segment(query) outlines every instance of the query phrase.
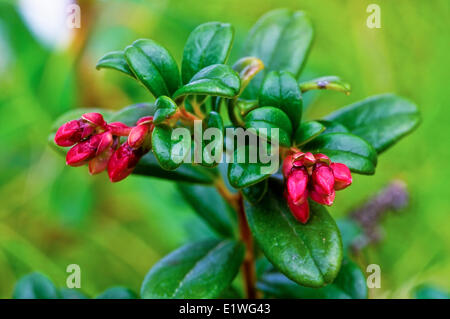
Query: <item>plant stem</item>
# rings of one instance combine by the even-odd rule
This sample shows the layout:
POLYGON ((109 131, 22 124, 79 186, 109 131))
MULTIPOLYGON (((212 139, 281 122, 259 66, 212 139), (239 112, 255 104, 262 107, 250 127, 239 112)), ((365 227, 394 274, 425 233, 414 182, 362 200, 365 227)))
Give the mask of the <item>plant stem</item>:
POLYGON ((245 213, 243 197, 241 192, 234 194, 228 190, 222 178, 220 178, 216 181, 215 185, 220 195, 234 208, 237 213, 240 239, 244 242, 245 248, 245 252, 244 261, 242 267, 243 276, 245 285, 246 295, 248 299, 257 299, 257 292, 255 286, 256 281, 255 260, 253 240, 248 224, 245 213))
POLYGON ((255 286, 256 281, 255 260, 254 252, 253 241, 252 235, 246 218, 244 207, 242 194, 239 192, 238 205, 239 205, 238 214, 239 231, 241 239, 244 242, 246 249, 244 260, 242 267, 245 284, 246 294, 248 299, 256 299, 257 297, 255 286))

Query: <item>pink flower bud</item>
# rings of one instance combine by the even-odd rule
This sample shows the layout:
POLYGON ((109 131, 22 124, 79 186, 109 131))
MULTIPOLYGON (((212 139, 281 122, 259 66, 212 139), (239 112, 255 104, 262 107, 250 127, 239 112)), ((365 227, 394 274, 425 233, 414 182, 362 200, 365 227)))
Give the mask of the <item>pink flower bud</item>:
POLYGON ((111 132, 105 132, 93 136, 86 140, 79 143, 70 149, 66 156, 66 164, 72 166, 80 166, 86 164, 86 162, 98 155, 108 148, 113 142, 111 132))
POLYGON ((308 152, 304 154, 303 161, 304 165, 307 167, 314 165, 316 163, 316 159, 312 153, 308 152))
POLYGON ((104 128, 102 129, 106 128, 106 124, 107 125, 103 117, 100 113, 84 113, 81 118, 95 127, 104 128))
POLYGON ((128 137, 128 145, 133 148, 138 148, 143 145, 144 142, 149 135, 148 134, 151 126, 144 124, 141 125, 138 125, 132 128, 130 133, 128 137))
POLYGON ((292 168, 291 172, 287 178, 287 191, 290 198, 297 206, 307 200, 308 193, 307 189, 308 181, 308 176, 305 166, 300 168, 292 168))
POLYGON ((325 194, 322 193, 318 191, 316 187, 312 187, 314 188, 309 192, 311 199, 320 204, 329 206, 333 204, 335 197, 335 192, 333 189, 331 193, 325 194))
POLYGON ((289 155, 284 159, 282 167, 282 172, 284 177, 287 178, 287 177, 290 173, 293 166, 293 155, 289 155))
POLYGON ((334 176, 331 168, 324 164, 320 163, 315 165, 315 167, 312 173, 312 181, 313 189, 318 192, 322 195, 326 195, 331 194, 334 190, 334 176))
POLYGON ((323 163, 329 165, 331 164, 330 158, 325 155, 320 153, 314 155, 315 158, 318 163, 323 163))
POLYGON ((141 118, 137 121, 136 125, 149 124, 151 124, 153 121, 153 117, 151 116, 146 116, 141 118))
POLYGON ((60 127, 57 131, 55 135, 55 139, 54 140, 57 145, 65 147, 71 146, 79 142, 90 135, 94 132, 94 127, 80 120, 73 120, 66 123, 60 127))
POLYGON ((108 124, 108 128, 114 136, 127 136, 129 135, 132 128, 128 126, 123 123, 119 122, 115 122, 108 124))
POLYGON ((117 182, 122 180, 132 173, 135 167, 138 163, 143 154, 141 149, 134 149, 125 142, 116 150, 109 161, 107 169, 108 169, 108 174, 111 182, 117 182))
POLYGON ((115 147, 112 145, 105 150, 100 154, 95 157, 89 161, 89 171, 91 175, 94 175, 99 173, 103 171, 107 168, 108 164, 109 161, 115 150, 115 147))
POLYGON ((344 189, 349 186, 352 182, 352 178, 351 173, 349 169, 345 164, 339 163, 331 163, 331 168, 333 172, 334 178, 334 189, 336 190, 340 190, 344 189))
POLYGON ((288 206, 291 212, 296 219, 300 222, 304 224, 308 221, 309 217, 309 204, 307 200, 297 206, 292 200, 289 195, 286 195, 288 206))

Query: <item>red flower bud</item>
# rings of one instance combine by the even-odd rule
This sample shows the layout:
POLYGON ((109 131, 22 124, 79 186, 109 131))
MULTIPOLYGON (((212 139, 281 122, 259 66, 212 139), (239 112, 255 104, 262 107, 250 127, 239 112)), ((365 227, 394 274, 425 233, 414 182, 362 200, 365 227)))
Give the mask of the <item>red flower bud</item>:
POLYGON ((305 166, 300 168, 292 168, 291 172, 287 178, 287 192, 292 201, 297 205, 298 205, 306 201, 308 194, 307 187, 309 178, 305 166))
POLYGON ((146 116, 141 118, 137 121, 136 125, 149 124, 151 124, 153 121, 153 117, 151 116, 146 116))
POLYGON ((335 197, 335 193, 334 188, 331 193, 325 194, 320 192, 317 188, 313 186, 313 188, 309 193, 311 199, 320 204, 329 206, 333 204, 335 197))
POLYGON ((315 167, 312 173, 312 182, 313 188, 321 194, 326 195, 332 193, 334 189, 334 176, 331 168, 324 164, 319 163, 315 167))
POLYGON ((296 205, 290 197, 289 195, 285 195, 288 205, 289 208, 294 217, 300 222, 304 224, 308 221, 309 217, 309 204, 307 200, 302 203, 298 205, 296 205))
POLYGON ((316 163, 316 159, 312 153, 308 152, 304 154, 303 161, 303 165, 305 165, 307 167, 314 165, 316 163))
POLYGON ((73 120, 66 123, 60 127, 57 131, 55 135, 55 139, 54 140, 57 145, 65 147, 71 146, 79 142, 83 139, 91 135, 94 131, 94 127, 86 123, 81 120, 73 120))
POLYGON ((109 161, 115 150, 115 148, 114 144, 118 144, 117 143, 116 141, 100 154, 95 157, 89 161, 89 171, 91 175, 97 174, 103 171, 107 168, 108 164, 109 161))
POLYGON ((143 125, 138 125, 132 128, 128 137, 128 145, 133 148, 138 148, 143 145, 144 142, 148 135, 149 129, 150 131, 150 126, 145 124, 141 124, 143 125))
POLYGON ((349 169, 345 164, 339 163, 332 163, 331 166, 330 166, 333 172, 334 178, 334 189, 336 190, 340 190, 344 189, 349 186, 352 182, 352 178, 351 173, 349 169))
POLYGON ((97 127, 105 129, 107 124, 106 123, 103 117, 100 113, 84 113, 81 118, 95 127, 97 127))
POLYGON ((119 122, 115 122, 108 124, 108 128, 114 136, 127 136, 129 135, 132 128, 128 126, 123 123, 119 122))
POLYGON ((315 158, 318 163, 324 163, 328 165, 328 167, 331 163, 330 159, 326 155, 319 153, 314 155, 315 158))
POLYGON ((293 166, 293 159, 294 161, 293 155, 288 155, 284 160, 283 162, 282 169, 283 176, 287 178, 287 177, 290 173, 293 166))
POLYGON ((72 166, 80 166, 86 164, 86 162, 98 155, 108 148, 113 142, 112 136, 110 132, 105 132, 93 136, 86 140, 79 143, 70 149, 66 156, 66 164, 72 166))
POLYGON ((116 150, 109 161, 107 169, 108 169, 108 174, 111 182, 116 182, 120 181, 130 175, 139 161, 143 154, 142 149, 134 149, 125 142, 116 150))

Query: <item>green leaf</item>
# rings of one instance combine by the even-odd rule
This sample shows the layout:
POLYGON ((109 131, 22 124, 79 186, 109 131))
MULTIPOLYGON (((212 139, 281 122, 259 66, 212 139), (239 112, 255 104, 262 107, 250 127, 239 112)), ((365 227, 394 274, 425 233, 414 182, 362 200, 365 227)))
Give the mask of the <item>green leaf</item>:
POLYGON ((413 298, 418 299, 450 299, 450 294, 445 292, 438 288, 430 285, 423 285, 415 289, 413 296, 413 298))
POLYGON ((309 122, 304 122, 300 125, 295 133, 294 138, 294 143, 297 147, 307 143, 308 142, 312 140, 320 134, 325 130, 325 126, 320 123, 321 122, 315 121, 307 121, 309 122))
POLYGON ((400 139, 409 133, 417 127, 420 121, 420 116, 416 105, 404 98, 391 94, 383 94, 368 98, 339 110, 326 117, 326 119, 336 121, 346 126, 352 133, 361 137, 373 145, 376 150, 380 153, 387 149, 400 139))
POLYGON ((225 237, 234 237, 234 228, 235 224, 232 218, 233 211, 218 193, 214 187, 212 186, 189 185, 181 182, 178 187, 182 195, 200 217, 218 234, 225 237))
POLYGON ((265 273, 257 284, 257 288, 264 292, 268 297, 285 298, 312 299, 367 299, 367 289, 365 277, 360 268, 354 263, 347 259, 344 259, 338 275, 333 283, 321 288, 314 288, 304 287, 299 285, 282 274, 277 272, 271 272, 265 273))
POLYGON ((149 103, 138 103, 140 104, 135 104, 124 108, 114 113, 110 118, 110 122, 121 122, 129 126, 134 126, 139 119, 146 116, 154 116, 156 109, 156 105, 149 103))
POLYGON ((349 83, 345 82, 340 78, 336 76, 326 76, 304 82, 301 82, 299 85, 302 93, 312 90, 332 90, 345 93, 347 95, 349 95, 351 91, 351 87, 349 83))
POLYGON ((357 136, 349 133, 332 133, 319 136, 304 146, 301 150, 325 154, 334 162, 342 163, 348 166, 351 171, 362 174, 374 174, 377 161, 377 155, 375 150, 369 143, 357 136))
POLYGON ((87 299, 87 297, 77 289, 73 288, 62 288, 58 290, 61 297, 61 299, 87 299))
POLYGON ((337 132, 344 133, 349 133, 349 130, 343 125, 338 122, 333 121, 321 120, 317 120, 317 122, 318 122, 325 126, 325 130, 322 132, 322 136, 323 135, 330 133, 339 133, 337 132))
POLYGON ((281 110, 275 107, 260 107, 249 112, 244 119, 246 128, 255 128, 258 132, 258 137, 266 138, 270 141, 273 137, 271 133, 271 129, 279 129, 279 133, 278 140, 280 145, 288 147, 291 146, 292 125, 287 115, 281 110), (260 132, 260 129, 266 129, 267 133, 260 132))
POLYGON ((302 104, 303 106, 301 92, 295 78, 291 73, 284 71, 273 71, 268 73, 264 79, 259 96, 259 106, 272 106, 277 107, 284 111, 288 116, 292 123, 293 129, 297 128, 300 123, 302 112, 302 104))
POLYGON ((113 69, 121 72, 134 78, 136 78, 136 77, 131 70, 127 62, 123 51, 113 51, 115 52, 110 52, 104 55, 98 62, 95 69, 99 70, 105 68, 113 69))
POLYGON ((219 296, 230 284, 236 275, 243 260, 244 254, 244 248, 242 244, 234 240, 222 240, 210 239, 185 245, 165 257, 156 264, 149 272, 145 278, 141 288, 141 294, 142 298, 156 299, 179 299, 186 298, 193 299, 214 298, 219 296))
POLYGON ((45 276, 39 273, 31 273, 21 278, 16 284, 14 288, 13 295, 13 299, 58 299, 59 295, 57 290, 52 281, 45 276))
POLYGON ((154 124, 156 125, 161 123, 172 116, 174 114, 175 114, 178 108, 174 101, 169 98, 170 97, 165 96, 161 96, 156 100, 155 104, 157 108, 153 120, 154 124))
POLYGON ((196 166, 189 164, 183 164, 173 171, 167 171, 160 166, 154 155, 150 152, 143 156, 139 162, 133 173, 134 174, 151 177, 163 178, 168 180, 188 182, 188 183, 209 184, 213 183, 216 175, 218 174, 217 170, 209 169, 200 166, 196 166))
MULTIPOLYGON (((271 163, 264 163, 256 156, 259 152, 259 151, 256 145, 246 145, 238 147, 234 150, 233 157, 234 157, 233 162, 228 165, 228 178, 231 185, 235 188, 241 188, 253 185, 269 177, 276 172, 276 168, 271 168, 271 163), (255 158, 252 159, 248 154, 254 154, 255 158)), ((270 150, 266 153, 270 156, 270 150)))
POLYGON ((250 186, 242 188, 241 190, 246 200, 253 204, 257 204, 265 195, 268 189, 268 181, 267 179, 260 182, 250 186))
POLYGON ((227 23, 213 22, 209 22, 200 25, 193 30, 188 39, 183 52, 182 69, 182 75, 183 83, 188 83, 195 74, 205 67, 215 64, 224 64, 228 57, 232 46, 234 35, 234 31, 231 25, 227 23))
POLYGON ((223 291, 219 297, 216 299, 241 299, 243 298, 241 293, 238 289, 231 285, 223 291))
POLYGON ((173 170, 180 166, 186 157, 190 154, 191 141, 190 136, 185 136, 181 135, 177 136, 173 135, 174 130, 167 126, 158 126, 153 130, 152 137, 152 149, 155 156, 162 168, 168 170, 173 170))
POLYGON ((207 67, 201 70, 193 76, 189 82, 174 93, 173 98, 176 99, 183 96, 190 95, 206 95, 226 97, 233 97, 239 94, 240 86, 240 79, 238 74, 227 65, 216 64, 207 67))
POLYGON ((221 161, 223 157, 223 147, 224 143, 223 138, 223 133, 224 127, 222 118, 219 113, 212 110, 202 122, 203 126, 203 130, 193 136, 201 136, 201 141, 195 141, 195 145, 201 145, 201 148, 195 148, 195 152, 194 159, 200 161, 200 157, 197 153, 199 150, 201 153, 201 165, 208 167, 214 167, 218 165, 221 161), (213 131, 207 130, 211 128, 217 129, 213 131))
POLYGON ((265 72, 261 72, 252 80, 247 88, 244 92, 243 97, 247 99, 253 99, 257 98, 262 81, 266 72, 274 71, 289 71, 297 78, 306 59, 313 37, 313 29, 309 18, 301 11, 294 11, 287 9, 278 9, 268 13, 259 19, 250 32, 244 49, 243 56, 251 56, 256 57, 262 60, 265 66, 265 72))
POLYGON ((342 249, 342 244, 338 228, 332 217, 328 213, 324 206, 310 202, 310 220, 305 224, 298 223, 290 212, 283 195, 283 186, 277 181, 269 180, 269 189, 262 201, 255 205, 245 202, 245 209, 249 225, 253 235, 262 251, 273 265, 289 278, 301 285, 311 287, 319 287, 332 282, 336 277, 340 268, 343 254, 342 249))
POLYGON ((141 39, 136 41, 125 49, 125 57, 130 68, 133 72, 138 80, 157 98, 163 95, 170 96, 180 87, 180 76, 177 64, 174 59, 166 49, 152 40, 145 39, 141 39))
POLYGON ((96 297, 96 299, 138 299, 137 294, 128 288, 117 286, 119 287, 115 287, 109 288, 105 291, 96 297))

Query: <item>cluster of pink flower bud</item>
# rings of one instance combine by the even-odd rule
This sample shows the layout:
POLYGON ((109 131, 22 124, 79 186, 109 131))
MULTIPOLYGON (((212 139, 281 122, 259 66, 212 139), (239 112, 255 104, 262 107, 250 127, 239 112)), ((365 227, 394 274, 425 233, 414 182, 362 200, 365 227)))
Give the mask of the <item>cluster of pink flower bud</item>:
POLYGON ((331 162, 327 156, 319 153, 314 155, 311 153, 298 152, 288 156, 284 159, 282 171, 286 181, 286 188, 285 195, 289 208, 296 219, 302 223, 306 223, 309 218, 309 210, 308 197, 320 204, 325 205, 332 205, 335 198, 335 191, 344 189, 352 183, 352 177, 349 168, 344 164, 331 162))
POLYGON ((130 127, 120 122, 107 123, 101 114, 97 113, 86 113, 79 119, 68 122, 61 126, 56 133, 55 138, 55 143, 60 146, 67 147, 71 147, 66 156, 66 164, 72 166, 80 166, 88 163, 90 174, 97 174, 107 169, 109 177, 112 182, 117 182, 127 177, 133 170, 142 156, 150 150, 151 146, 151 133, 153 129, 153 117, 150 116, 141 118, 134 127, 130 127), (128 137, 126 141, 120 146, 120 137, 128 137))

